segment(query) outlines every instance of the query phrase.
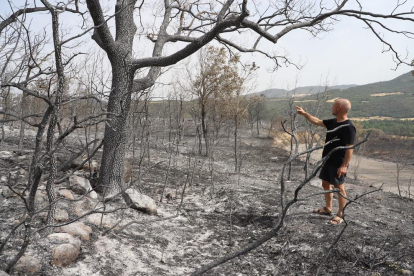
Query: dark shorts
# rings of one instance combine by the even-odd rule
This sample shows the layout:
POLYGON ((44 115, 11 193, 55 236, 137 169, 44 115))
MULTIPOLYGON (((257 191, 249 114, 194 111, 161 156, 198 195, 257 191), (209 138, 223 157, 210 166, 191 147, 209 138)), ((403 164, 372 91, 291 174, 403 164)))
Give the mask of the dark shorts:
POLYGON ((346 174, 341 176, 342 177, 338 178, 337 171, 339 167, 331 165, 326 163, 321 169, 319 176, 320 179, 327 181, 331 184, 333 185, 337 185, 342 184, 345 182, 346 178, 346 174))

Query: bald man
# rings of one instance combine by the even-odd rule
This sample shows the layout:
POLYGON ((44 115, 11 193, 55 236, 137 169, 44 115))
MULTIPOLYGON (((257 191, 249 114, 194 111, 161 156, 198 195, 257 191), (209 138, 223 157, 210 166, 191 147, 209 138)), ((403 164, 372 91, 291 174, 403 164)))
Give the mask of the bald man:
MULTIPOLYGON (((348 114, 351 109, 351 104, 349 100, 340 98, 336 99, 332 107, 332 113, 336 118, 326 120, 322 120, 311 115, 306 112, 300 107, 296 105, 297 113, 304 116, 307 120, 313 124, 332 130, 342 125, 348 125, 332 132, 326 134, 325 144, 335 138, 340 139, 337 141, 329 144, 324 147, 322 157, 325 157, 333 149, 340 146, 352 146, 354 143, 356 134, 356 130, 352 123, 348 118, 348 114)), ((319 177, 322 181, 322 186, 325 191, 330 191, 332 185, 339 190, 346 198, 346 194, 344 184, 348 167, 353 153, 353 149, 349 149, 347 150, 338 150, 333 153, 321 169, 319 177)), ((324 215, 331 215, 333 210, 332 204, 333 198, 333 194, 331 193, 324 194, 325 200, 325 206, 320 209, 316 209, 312 212, 324 215)), ((338 199, 339 207, 335 217, 328 222, 333 225, 337 225, 343 222, 343 209, 346 203, 346 199, 338 195, 338 199)))

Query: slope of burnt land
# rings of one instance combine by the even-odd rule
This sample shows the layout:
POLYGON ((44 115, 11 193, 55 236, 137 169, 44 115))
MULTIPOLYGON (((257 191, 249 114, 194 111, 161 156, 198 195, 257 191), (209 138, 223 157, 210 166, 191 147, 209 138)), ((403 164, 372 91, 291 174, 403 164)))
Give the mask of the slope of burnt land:
MULTIPOLYGON (((39 260, 40 268, 34 275, 188 275, 203 265, 255 241, 261 236, 271 230, 280 217, 280 173, 287 156, 285 151, 272 147, 272 140, 265 137, 253 137, 247 132, 242 138, 241 148, 243 159, 241 173, 234 173, 232 139, 222 138, 214 150, 214 162, 206 157, 196 155, 190 146, 195 137, 186 138, 187 146, 171 156, 172 168, 168 168, 170 154, 161 146, 152 143, 150 165, 144 168, 141 182, 137 189, 157 201, 158 215, 148 215, 129 208, 104 216, 121 226, 135 222, 121 231, 114 230, 104 235, 108 228, 94 224, 86 217, 80 220, 93 230, 88 240, 82 240, 80 253, 74 262, 66 267, 54 266, 51 262, 52 247, 42 231, 34 235, 26 254, 39 260), (159 202, 168 171, 168 177, 165 195, 169 193, 171 197, 159 202), (183 203, 177 212, 185 186, 183 203)), ((365 196, 349 206, 346 212, 347 228, 339 242, 329 253, 329 257, 325 260, 331 246, 345 225, 333 226, 327 223, 330 217, 312 214, 313 209, 323 206, 322 196, 318 195, 296 203, 288 212, 284 225, 275 237, 248 253, 208 271, 205 275, 314 275, 320 265, 320 275, 410 275, 414 270, 414 229, 413 200, 399 198, 392 194, 379 191, 365 196)), ((6 177, 11 173, 15 182, 23 187, 26 180, 30 150, 21 155, 13 153, 16 143, 10 139, 1 145, 0 151, 12 153, 4 154, 0 161, 0 177, 6 177)), ((2 194, 0 200, 0 236, 1 242, 25 211, 22 201, 7 192, 6 181, 1 181, 2 194)), ((1 270, 16 252, 23 240, 23 232, 20 228, 7 245, 0 258, 1 270)), ((292 199, 295 189, 303 179, 303 163, 293 162, 291 181, 287 182, 286 200, 292 199)), ((86 211, 100 204, 101 196, 94 200, 81 201, 82 204, 66 202, 58 207, 68 212, 70 219, 76 218, 76 211, 80 206, 86 211)), ((320 181, 315 178, 300 191, 299 198, 304 199, 309 195, 321 192, 320 181)), ((349 198, 372 191, 372 187, 360 184, 346 184, 349 198)), ((122 199, 107 204, 107 210, 126 206, 122 199)), ((34 228, 44 225, 45 215, 35 218, 34 228)), ((57 185, 57 190, 69 187, 67 182, 57 185)), ((39 197, 44 197, 44 183, 39 189, 39 197)), ((137 174, 137 167, 135 163, 133 174, 137 174)), ((54 232, 61 232, 61 228, 55 228, 54 232)), ((335 198, 334 207, 338 206, 335 198)))

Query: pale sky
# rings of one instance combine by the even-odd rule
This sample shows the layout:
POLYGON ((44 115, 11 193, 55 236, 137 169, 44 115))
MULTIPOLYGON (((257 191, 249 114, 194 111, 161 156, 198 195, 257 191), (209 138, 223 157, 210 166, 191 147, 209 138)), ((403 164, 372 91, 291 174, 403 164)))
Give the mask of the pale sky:
MULTIPOLYGON (((341 21, 336 24, 333 31, 323 34, 318 38, 314 38, 306 31, 294 31, 285 36, 275 45, 264 40, 260 44, 261 48, 268 51, 277 51, 281 53, 287 53, 292 61, 303 65, 302 70, 298 70, 293 66, 279 68, 276 72, 268 72, 274 66, 270 60, 259 54, 243 54, 242 59, 245 63, 254 61, 260 66, 255 87, 256 92, 270 88, 293 88, 296 81, 298 86, 317 85, 326 80, 332 85, 345 84, 363 84, 393 79, 411 70, 410 66, 402 65, 394 72, 396 65, 393 61, 391 53, 382 53, 383 45, 370 30, 366 29, 363 23, 353 18, 340 17, 341 21)), ((414 59, 414 40, 403 36, 381 31, 385 39, 392 43, 399 52, 405 55, 408 50, 408 62, 414 59)), ((386 13, 393 10, 397 2, 396 0, 360 0, 365 10, 381 13, 386 13)), ((414 32, 414 22, 397 22, 390 20, 383 21, 390 27, 414 32)), ((142 48, 144 38, 137 38, 138 45, 135 49, 137 53, 146 55, 153 50, 147 42, 142 48)), ((0 13, 3 17, 9 9, 6 0, 0 0, 0 13)), ((44 16, 36 21, 36 27, 50 23, 50 19, 44 16)), ((62 23, 67 26, 71 26, 72 20, 71 15, 62 18, 62 23)), ((167 74, 160 79, 161 82, 171 82, 171 74, 167 74)), ((344 7, 348 9, 358 9, 354 1, 344 7)), ((414 7, 414 0, 408 0, 404 7, 414 7)), ((144 14, 147 22, 153 21, 151 14, 144 14)), ((171 53, 178 45, 169 47, 166 52, 171 53)), ((12 1, 17 5, 24 0, 12 1)), ((104 3, 110 5, 114 1, 109 1, 104 3)), ((76 28, 72 28, 73 33, 77 33, 76 28)))

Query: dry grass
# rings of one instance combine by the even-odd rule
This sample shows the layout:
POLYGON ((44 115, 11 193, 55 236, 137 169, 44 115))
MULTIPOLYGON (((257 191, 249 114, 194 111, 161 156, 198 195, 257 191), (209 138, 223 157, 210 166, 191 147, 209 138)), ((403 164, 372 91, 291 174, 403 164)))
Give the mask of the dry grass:
POLYGON ((376 120, 397 120, 410 121, 414 121, 414 118, 397 118, 381 116, 374 116, 370 117, 356 117, 350 118, 354 121, 359 121, 376 120))
POLYGON ((402 95, 405 93, 401 92, 391 92, 389 93, 383 93, 371 94, 371 97, 380 97, 392 95, 402 95))

